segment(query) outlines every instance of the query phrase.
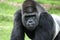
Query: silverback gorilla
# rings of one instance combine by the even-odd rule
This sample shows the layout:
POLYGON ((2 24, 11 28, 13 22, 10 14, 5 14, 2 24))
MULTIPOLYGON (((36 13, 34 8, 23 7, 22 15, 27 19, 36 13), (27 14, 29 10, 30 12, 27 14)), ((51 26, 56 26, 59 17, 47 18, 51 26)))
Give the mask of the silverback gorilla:
POLYGON ((24 40, 25 34, 26 33, 31 40, 60 40, 60 31, 59 33, 60 29, 59 31, 60 26, 59 28, 60 24, 60 18, 59 20, 60 17, 48 14, 48 13, 43 7, 33 0, 26 0, 25 2, 24 0, 24 4, 23 2, 22 8, 15 13, 14 26, 11 37, 11 40, 24 40))

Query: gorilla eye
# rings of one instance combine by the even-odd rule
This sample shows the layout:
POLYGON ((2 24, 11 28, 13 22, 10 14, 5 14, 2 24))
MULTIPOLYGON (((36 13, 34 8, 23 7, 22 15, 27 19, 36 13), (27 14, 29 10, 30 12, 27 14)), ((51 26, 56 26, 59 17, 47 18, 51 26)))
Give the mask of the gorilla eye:
POLYGON ((25 18, 27 20, 30 18, 36 17, 36 15, 26 15, 25 18))
POLYGON ((26 15, 25 17, 27 18, 28 17, 36 17, 36 15, 26 15))

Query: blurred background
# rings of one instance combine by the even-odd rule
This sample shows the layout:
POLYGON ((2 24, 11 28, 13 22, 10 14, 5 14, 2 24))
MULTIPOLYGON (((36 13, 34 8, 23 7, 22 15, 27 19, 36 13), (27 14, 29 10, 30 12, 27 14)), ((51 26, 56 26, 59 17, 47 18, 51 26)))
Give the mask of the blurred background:
MULTIPOLYGON (((15 12, 19 9, 20 9, 21 6, 24 1, 25 0, 0 0, 0 40, 10 40, 10 37, 13 26, 13 17, 15 12)), ((59 16, 60 14, 60 0, 34 0, 36 1, 42 5, 46 10, 49 10, 47 11, 51 14, 55 14, 59 16)), ((26 35, 25 40, 29 40, 29 39, 26 35)))

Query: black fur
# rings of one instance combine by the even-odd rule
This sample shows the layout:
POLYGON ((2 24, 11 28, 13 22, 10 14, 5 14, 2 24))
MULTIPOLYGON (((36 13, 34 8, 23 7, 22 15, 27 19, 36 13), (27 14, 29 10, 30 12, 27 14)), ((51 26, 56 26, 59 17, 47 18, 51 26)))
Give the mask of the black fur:
POLYGON ((52 40, 52 39, 54 35, 54 31, 55 33, 54 28, 54 22, 52 16, 51 18, 51 14, 50 16, 49 14, 45 12, 41 13, 39 20, 40 18, 39 23, 39 24, 34 31, 30 31, 28 30, 24 27, 23 27, 21 19, 21 13, 20 9, 17 13, 16 11, 14 23, 14 28, 12 33, 11 40, 24 40, 24 33, 26 33, 30 39, 31 38, 33 40, 52 40))

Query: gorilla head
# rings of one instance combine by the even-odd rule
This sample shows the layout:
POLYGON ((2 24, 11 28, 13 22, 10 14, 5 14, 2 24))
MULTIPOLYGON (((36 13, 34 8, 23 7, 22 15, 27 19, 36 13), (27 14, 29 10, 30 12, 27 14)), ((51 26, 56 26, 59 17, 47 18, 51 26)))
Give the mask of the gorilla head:
POLYGON ((22 17, 22 22, 24 26, 25 27, 29 30, 34 30, 39 23, 38 24, 39 19, 37 10, 35 4, 34 4, 30 1, 28 2, 23 4, 22 17), (25 5, 26 4, 28 5, 25 5))

